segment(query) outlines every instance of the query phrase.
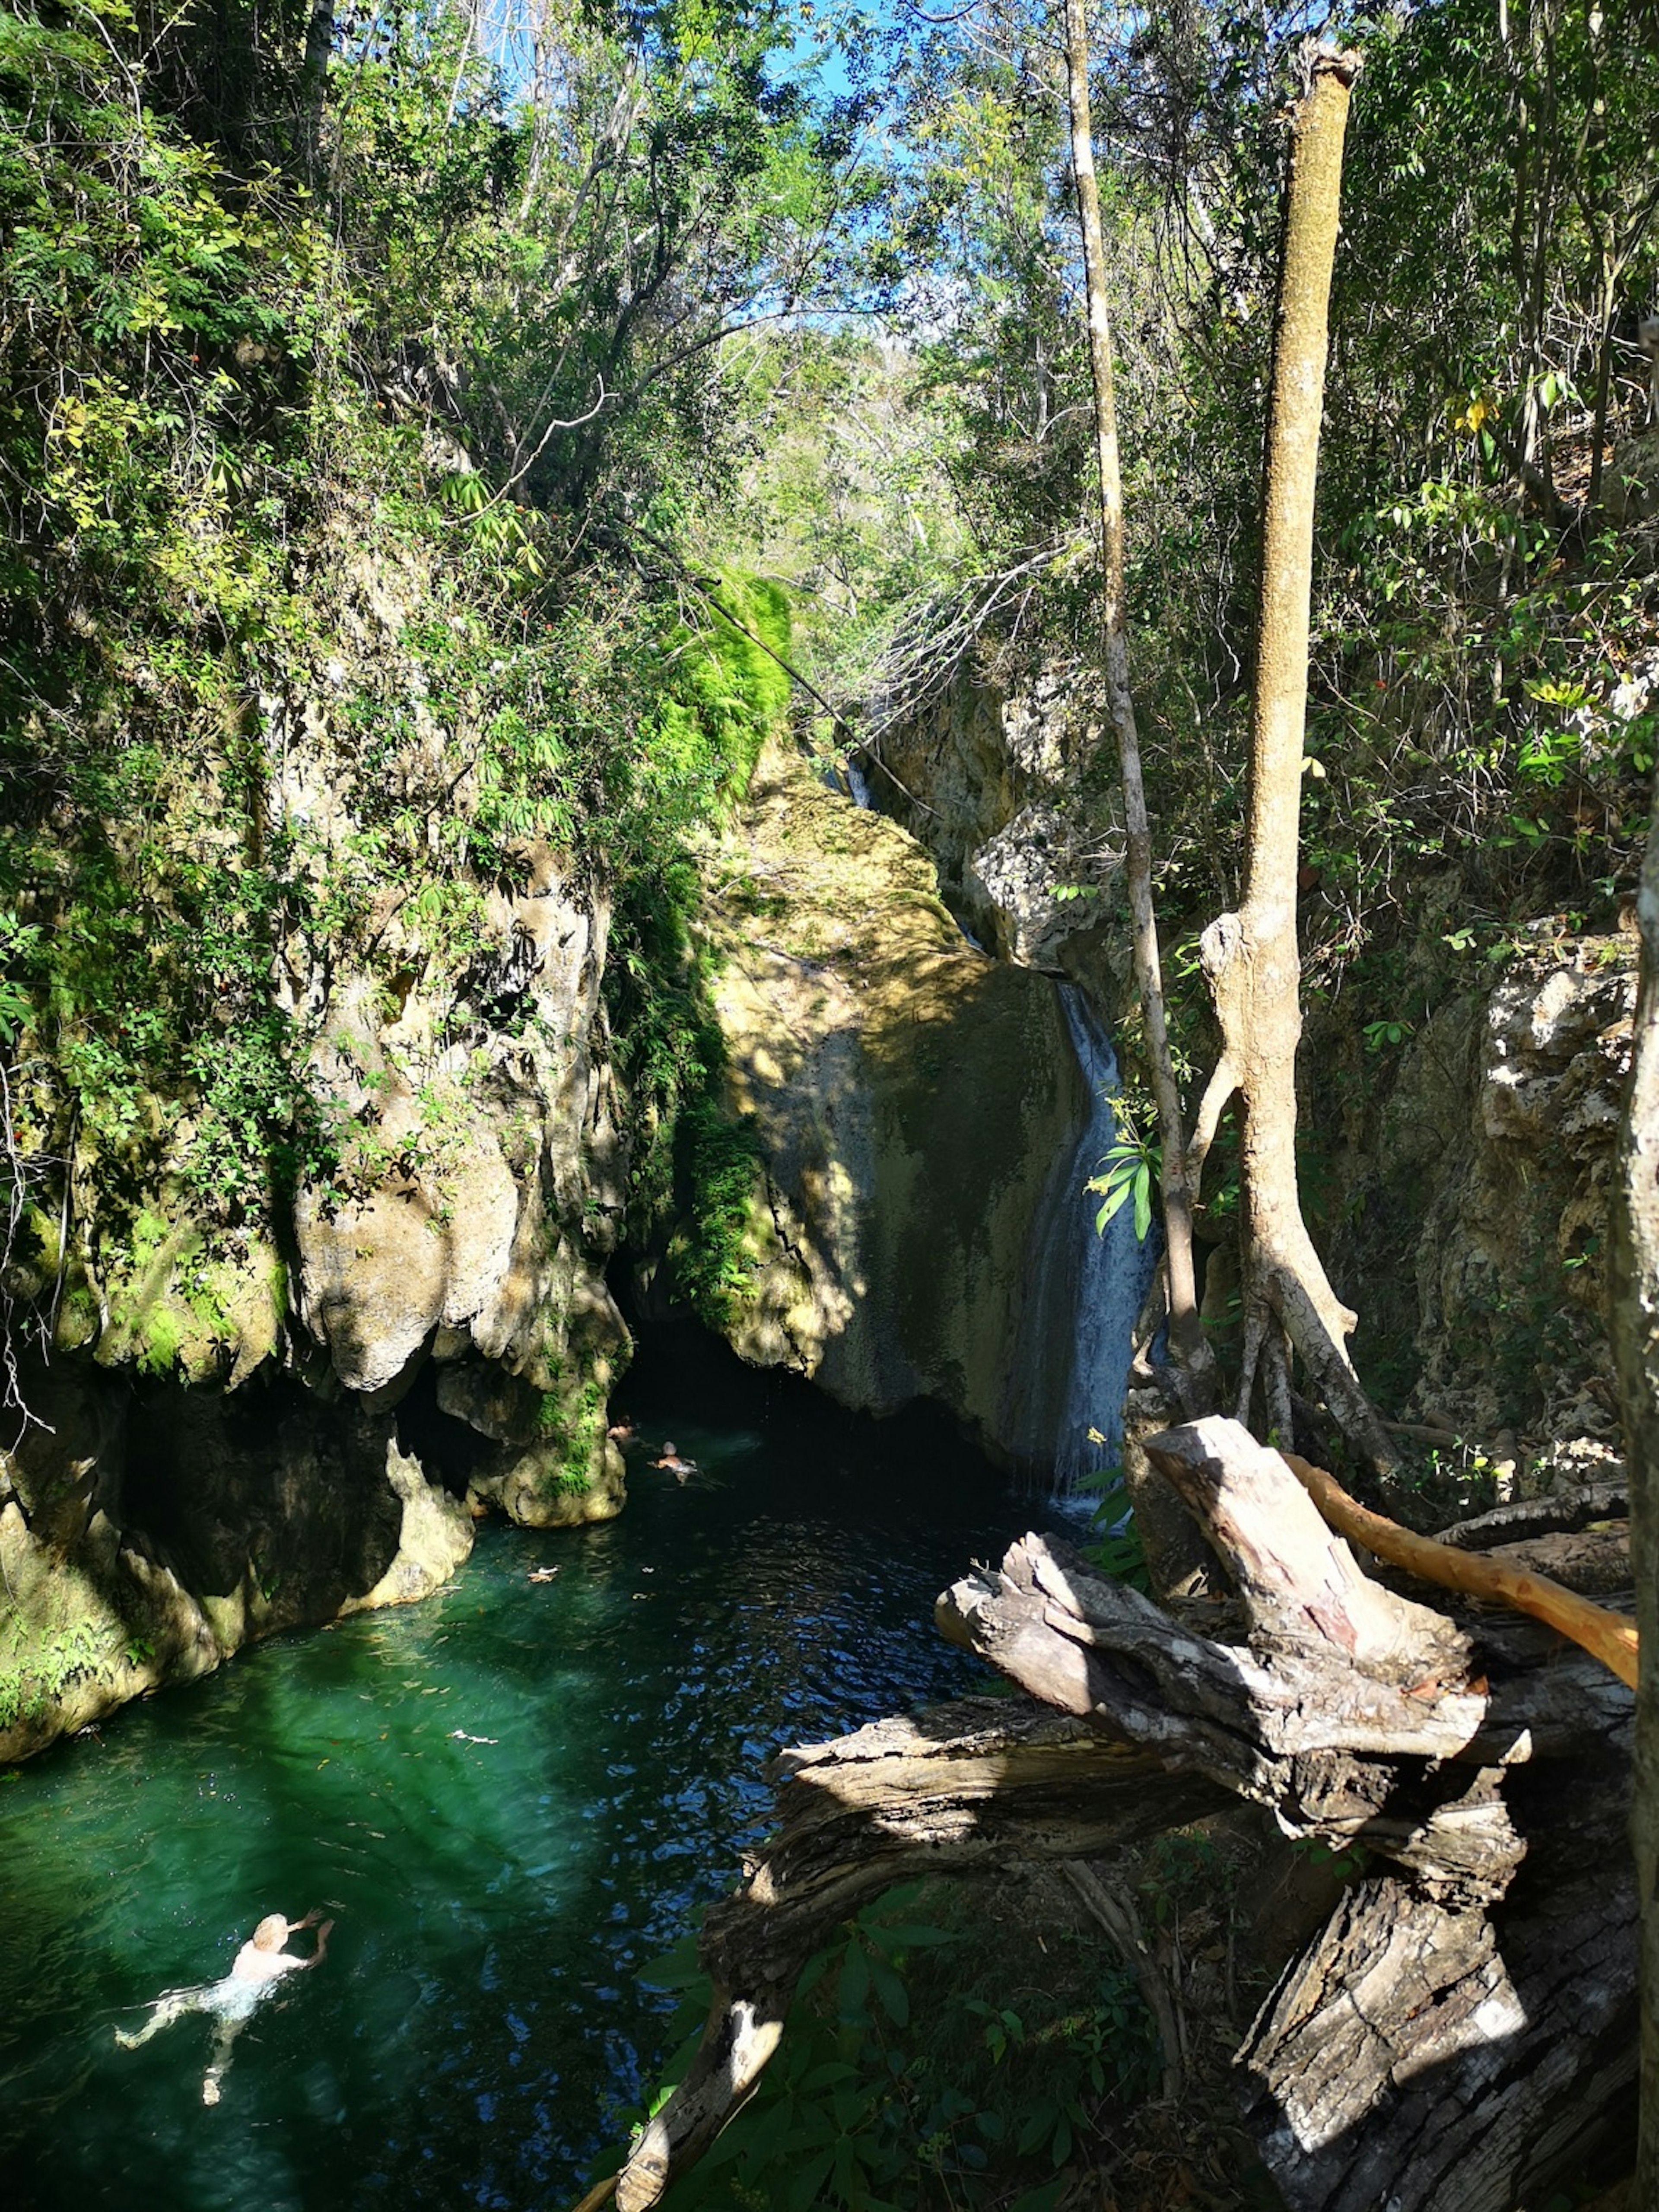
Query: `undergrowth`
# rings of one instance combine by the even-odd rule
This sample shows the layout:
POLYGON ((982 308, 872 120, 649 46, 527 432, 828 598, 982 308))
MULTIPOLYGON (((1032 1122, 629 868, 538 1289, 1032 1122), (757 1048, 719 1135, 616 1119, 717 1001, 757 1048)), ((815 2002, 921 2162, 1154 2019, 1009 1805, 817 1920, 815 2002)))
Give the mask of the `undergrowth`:
MULTIPOLYGON (((301 1184, 337 1195, 375 1166, 371 1132, 330 1103, 313 1062, 347 981, 360 978, 392 1010, 416 987, 441 1016, 436 1049, 456 1053, 527 1018, 501 975, 489 897, 546 879, 616 910, 611 1003, 636 1218, 672 1208, 677 1158, 696 1186, 700 1150, 675 1138, 679 1100, 705 1096, 719 1071, 686 926, 696 899, 688 846, 735 805, 787 695, 788 600, 776 584, 734 574, 693 588, 613 544, 583 544, 580 518, 504 501, 450 430, 434 436, 434 395, 385 335, 384 216, 425 259, 462 326, 495 279, 466 225, 495 223, 506 142, 483 104, 455 110, 453 70, 359 72, 350 122, 356 244, 277 167, 243 175, 156 106, 124 9, 75 4, 0 18, 0 205, 7 310, 0 332, 0 1025, 12 1107, 1 1182, 55 1215, 67 1179, 76 1253, 94 1222, 101 1276, 121 1271, 149 1210, 193 1222, 211 1258, 286 1214, 301 1184), (380 166, 386 142, 430 127, 449 167, 431 206, 380 166)), ((671 417, 631 421, 638 480, 671 501, 680 450, 671 417)), ((711 1251, 696 1295, 717 1302, 731 1261, 711 1251)))
MULTIPOLYGON (((753 2099, 699 2165, 674 2185, 677 2203, 744 2212, 809 2212, 817 2205, 852 2212, 908 2212, 934 2206, 1051 2212, 1066 2186, 1066 2169, 1107 2112, 1143 2097, 1158 2078, 1154 2038, 1130 1976, 1092 1931, 1058 1923, 1036 1931, 1011 1893, 994 1903, 975 1887, 912 1883, 864 1909, 810 1963, 800 1980, 781 2046, 753 2099)), ((645 1979, 681 1994, 673 2024, 686 2038, 665 2071, 672 2082, 688 2062, 708 2010, 709 1987, 688 1936, 645 1979)))

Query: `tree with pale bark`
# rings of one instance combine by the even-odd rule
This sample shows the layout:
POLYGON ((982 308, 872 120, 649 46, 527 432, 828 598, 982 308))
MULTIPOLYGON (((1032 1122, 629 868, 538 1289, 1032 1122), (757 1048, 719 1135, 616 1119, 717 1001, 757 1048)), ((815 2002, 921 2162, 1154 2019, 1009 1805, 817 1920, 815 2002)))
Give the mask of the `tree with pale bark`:
POLYGON ((1237 1101, 1243 1205, 1244 1355, 1237 1391, 1239 1419, 1248 1419, 1260 1364, 1268 1424, 1286 1442, 1292 1433, 1290 1350, 1298 1352, 1343 1431, 1376 1466, 1392 1463, 1389 1438, 1358 1381, 1346 1347, 1357 1317, 1335 1295, 1306 1227, 1297 1187, 1295 1057, 1301 1029, 1297 907, 1316 488, 1328 340, 1328 311, 1339 220, 1343 143, 1358 55, 1311 44, 1302 55, 1303 88, 1292 117, 1263 492, 1263 565, 1253 712, 1244 894, 1239 911, 1221 915, 1205 933, 1201 951, 1223 1042, 1188 1145, 1170 1052, 1153 907, 1151 842, 1128 659, 1124 580, 1124 514, 1115 416, 1108 275, 1094 170, 1085 0, 1065 0, 1072 155, 1083 240, 1102 514, 1103 666, 1109 720, 1117 740, 1126 818, 1126 862, 1138 991, 1158 1109, 1173 1395, 1188 1413, 1213 1403, 1216 1368, 1198 1316, 1193 1248, 1193 1202, 1222 1113, 1237 1101))

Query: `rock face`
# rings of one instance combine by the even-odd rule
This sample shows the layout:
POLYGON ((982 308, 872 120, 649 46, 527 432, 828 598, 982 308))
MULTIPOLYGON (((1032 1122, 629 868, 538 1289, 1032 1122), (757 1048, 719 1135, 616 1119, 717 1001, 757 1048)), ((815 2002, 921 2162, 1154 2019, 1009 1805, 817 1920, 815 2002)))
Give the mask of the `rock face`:
POLYGON ((0 1473, 0 1563, 13 1609, 0 1668, 0 1759, 21 1758, 145 1691, 203 1674, 252 1638, 361 1609, 421 1598, 438 1588, 471 1550, 473 1524, 464 1504, 424 1478, 420 1463, 400 1449, 392 1414, 353 1401, 332 1405, 278 1374, 228 1395, 169 1382, 133 1387, 126 1377, 63 1358, 22 1378, 36 1417, 0 1473))
POLYGON ((969 947, 941 902, 931 860, 897 826, 823 789, 799 759, 775 748, 763 757, 741 817, 709 866, 708 927, 720 966, 714 999, 729 1056, 729 1110, 753 1130, 761 1158, 744 1244, 749 1287, 736 1301, 727 1334, 743 1358, 802 1372, 848 1407, 884 1414, 922 1395, 951 1407, 993 1455, 1016 1456, 1008 1432, 1012 1370, 1028 1291, 1030 1243, 1050 1167, 1084 1115, 1083 1084, 1053 984, 969 947))
MULTIPOLYGON (((0 1622, 0 1758, 22 1756, 144 1690, 200 1674, 255 1637, 428 1594, 471 1548, 471 1504, 538 1527, 608 1517, 623 1502, 623 1462, 605 1435, 606 1395, 630 1343, 603 1277, 623 1203, 599 994, 607 919, 602 903, 568 897, 544 854, 529 854, 525 890, 489 898, 495 950, 476 963, 459 1001, 422 991, 423 947, 393 914, 379 918, 382 945, 410 981, 395 1007, 366 975, 331 977, 309 1076, 332 1135, 332 1174, 301 1182, 290 1220, 210 1236, 165 1172, 110 1268, 100 1271, 95 1216, 84 1251, 62 1255, 65 1285, 53 1364, 27 1376, 21 1395, 34 1419, 0 1460, 0 1556, 10 1603, 0 1622)), ((43 1298, 60 1258, 43 1243, 32 1280, 15 1269, 9 1287, 43 1298)), ((291 945, 287 972, 321 989, 291 945)))
POLYGON ((393 1022, 378 1021, 368 987, 339 993, 314 1056, 315 1080, 340 1129, 337 1170, 330 1182, 304 1185, 295 1207, 299 1316, 340 1383, 376 1403, 396 1404, 428 1358, 441 1364, 440 1408, 489 1443, 468 1473, 471 1495, 540 1527, 607 1517, 621 1508, 621 1457, 605 1438, 604 1403, 630 1345, 604 1279, 623 1201, 599 994, 608 918, 601 901, 568 896, 545 850, 528 855, 529 887, 518 897, 492 892, 488 914, 496 947, 469 976, 462 1036, 447 1011, 412 989, 393 1022))
POLYGON ((1456 994, 1439 1005, 1404 1047, 1391 1089, 1380 1066, 1322 1071, 1322 1096, 1349 1098, 1348 1146, 1336 1163, 1334 1264, 1358 1291, 1363 1324, 1411 1350, 1419 1401, 1486 1437, 1507 1427, 1597 1436, 1616 1431, 1616 1396, 1605 1331, 1607 1218, 1614 1142, 1628 1072, 1637 962, 1634 939, 1555 937, 1546 925, 1492 989, 1456 994), (1367 1091, 1386 1099, 1374 1115, 1358 1103, 1367 1091))
MULTIPOLYGON (((1451 872, 1421 886, 1423 945, 1409 948, 1400 1001, 1429 1008, 1396 1043, 1357 1033, 1345 1008, 1310 1005, 1298 1068, 1310 1212, 1335 1281, 1362 1316, 1355 1356, 1383 1405, 1406 1411, 1409 1397, 1488 1439, 1510 1428, 1594 1438, 1616 1436, 1616 1396, 1605 1331, 1607 1193, 1628 1062, 1636 940, 1576 936, 1549 921, 1521 931, 1501 981, 1448 990, 1442 939, 1457 921, 1458 878, 1451 872)), ((1005 957, 1074 975, 1096 1006, 1115 1012, 1133 995, 1121 927, 1098 921, 1098 899, 1055 900, 1054 884, 1109 884, 1119 860, 1079 835, 1076 782, 1091 743, 1067 698, 1030 678, 1001 684, 969 660, 924 708, 884 730, 869 781, 873 802, 910 830, 936 859, 945 900, 980 940, 1005 957)), ((1210 1255, 1206 1317, 1226 1340, 1236 1273, 1225 1246, 1210 1255)), ((1635 664, 1610 703, 1627 722, 1659 696, 1659 661, 1635 664)))
POLYGON ((933 856, 944 901, 979 945, 1018 964, 1057 967, 1059 945, 1079 925, 1086 924, 1122 866, 1121 840, 1088 829, 1076 804, 1079 770, 1094 748, 1095 732, 1079 724, 1074 702, 1058 679, 1040 672, 1008 686, 996 680, 970 654, 959 663, 950 683, 916 711, 890 721, 872 749, 868 786, 873 805, 904 826, 933 856))
MULTIPOLYGON (((200 1171, 200 1090, 145 1097, 121 1155, 59 1114, 70 1187, 6 1239, 0 1288, 15 1340, 52 1352, 25 1378, 16 1428, 0 1436, 0 1758, 27 1752, 139 1692, 201 1672, 253 1637, 435 1589, 471 1546, 470 1504, 541 1527, 605 1518, 622 1507, 623 1462, 605 1434, 606 1395, 631 1346, 604 1279, 623 1210, 623 1169, 600 990, 610 915, 598 891, 574 890, 544 844, 521 843, 486 882, 452 866, 412 883, 356 866, 389 793, 433 824, 468 810, 467 749, 436 724, 400 637, 421 586, 368 566, 350 603, 356 628, 316 696, 261 696, 248 823, 230 828, 222 792, 189 834, 292 854, 292 895, 273 905, 267 997, 291 1053, 295 1190, 272 1190, 273 1143, 263 1106, 222 1139, 225 1189, 200 1171), (402 737, 366 753, 348 738, 374 710, 402 737)), ((270 1074, 275 1048, 256 1033, 247 1059, 270 1074)))

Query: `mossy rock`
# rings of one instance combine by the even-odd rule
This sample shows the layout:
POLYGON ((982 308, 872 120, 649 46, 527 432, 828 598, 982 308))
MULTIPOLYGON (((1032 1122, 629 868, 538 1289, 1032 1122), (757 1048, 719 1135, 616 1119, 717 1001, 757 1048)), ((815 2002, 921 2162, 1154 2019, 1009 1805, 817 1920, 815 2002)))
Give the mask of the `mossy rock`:
POLYGON ((714 998, 727 1052, 727 1123, 750 1131, 757 1163, 736 1231, 744 1281, 732 1302, 726 1333, 744 1358, 810 1374, 845 1404, 883 1413, 922 1395, 950 1406, 994 1454, 1015 1455, 1009 1424, 1033 1229, 1051 1169, 1085 1111, 1082 1082, 1053 980, 984 957, 966 942, 939 897, 932 861, 903 830, 825 788, 802 758, 776 742, 761 757, 746 806, 708 866, 708 935, 716 971, 714 998))
MULTIPOLYGON (((239 1383, 279 1349, 287 1307, 287 1274, 284 1264, 266 1238, 247 1231, 215 1250, 186 1212, 172 1218, 148 1207, 137 1214, 106 1286, 108 1320, 97 1341, 95 1356, 102 1366, 131 1366, 155 1377, 175 1375, 191 1383, 239 1383)), ((60 1317, 59 1344, 85 1343, 82 1313, 66 1298, 60 1317)))

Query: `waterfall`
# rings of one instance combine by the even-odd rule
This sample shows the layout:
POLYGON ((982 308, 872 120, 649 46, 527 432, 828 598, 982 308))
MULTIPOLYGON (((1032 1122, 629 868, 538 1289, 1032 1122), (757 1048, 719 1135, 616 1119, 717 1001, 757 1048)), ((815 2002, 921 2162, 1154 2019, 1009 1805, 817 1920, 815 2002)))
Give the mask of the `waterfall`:
POLYGON ((861 811, 874 811, 874 799, 866 773, 849 758, 839 763, 828 760, 818 766, 817 775, 822 787, 848 800, 861 811))
POLYGON ((1134 1324, 1148 1286, 1156 1255, 1155 1239, 1135 1240, 1132 1203, 1122 1206, 1101 1235, 1094 1227, 1100 1200, 1085 1189, 1118 1133, 1112 1101, 1118 1091, 1118 1069, 1109 1037, 1079 986, 1061 984, 1059 994, 1089 1100, 1083 1123, 1054 1161, 1033 1224, 1030 1250, 1032 1289, 1023 1317, 1011 1392, 1016 1401, 1011 1428, 1030 1474, 1060 1497, 1072 1492, 1081 1479, 1112 1467, 1118 1459, 1121 1405, 1134 1324), (1090 1429, 1098 1430, 1105 1442, 1091 1443, 1090 1429))

